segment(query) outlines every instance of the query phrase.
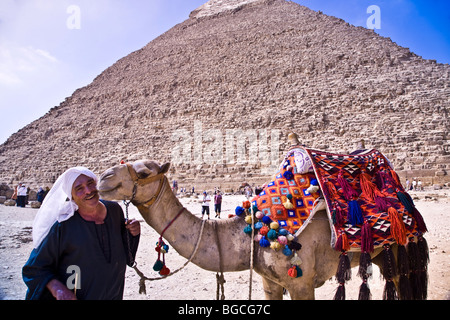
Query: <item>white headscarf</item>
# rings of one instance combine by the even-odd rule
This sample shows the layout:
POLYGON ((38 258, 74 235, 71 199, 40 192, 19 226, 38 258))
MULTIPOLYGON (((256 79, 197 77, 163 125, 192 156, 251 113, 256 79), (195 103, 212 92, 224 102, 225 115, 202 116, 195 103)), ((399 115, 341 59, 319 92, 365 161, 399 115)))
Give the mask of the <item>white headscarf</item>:
POLYGON ((72 186, 76 179, 81 175, 85 175, 94 179, 97 184, 98 179, 95 174, 85 167, 75 167, 69 169, 62 174, 57 180, 45 198, 34 220, 33 227, 33 242, 34 248, 38 247, 42 241, 47 235, 53 225, 56 221, 61 222, 68 220, 78 208, 76 204, 72 199, 72 186))

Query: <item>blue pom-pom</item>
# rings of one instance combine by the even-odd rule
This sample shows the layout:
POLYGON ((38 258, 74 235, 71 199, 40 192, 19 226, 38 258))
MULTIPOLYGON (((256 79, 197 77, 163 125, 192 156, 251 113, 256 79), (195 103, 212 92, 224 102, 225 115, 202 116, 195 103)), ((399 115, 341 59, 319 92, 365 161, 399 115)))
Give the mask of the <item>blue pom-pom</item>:
POLYGON ((286 171, 283 173, 283 177, 288 180, 291 180, 293 177, 293 173, 290 171, 286 171))
POLYGON ((263 236, 259 242, 259 245, 262 247, 266 247, 270 246, 270 242, 264 237, 263 236))
POLYGON ((249 234, 251 234, 252 230, 251 226, 249 225, 247 225, 244 229, 244 233, 249 234))
POLYGON ((272 222, 272 220, 269 216, 265 216, 262 218, 262 222, 268 225, 272 222))
POLYGON ((165 253, 167 253, 169 249, 169 246, 166 244, 161 247, 167 252, 165 253))
POLYGON ((263 225, 262 222, 257 222, 256 224, 255 222, 254 228, 257 230, 261 229, 263 225))
POLYGON ((288 194, 286 195, 287 199, 292 200, 293 197, 292 194, 288 194))
POLYGON ((286 245, 284 249, 283 250, 283 254, 287 256, 293 255, 292 254, 292 250, 286 245))
POLYGON ((277 234, 276 230, 272 229, 267 233, 267 238, 271 240, 275 240, 277 238, 277 234))
POLYGON ((237 216, 241 216, 245 211, 245 209, 243 207, 237 206, 235 210, 235 213, 237 216))
POLYGON ((278 232, 279 234, 283 236, 289 235, 288 234, 289 232, 285 229, 281 228, 278 230, 278 232))
POLYGON ((317 179, 311 179, 310 184, 311 185, 318 186, 318 182, 317 179))

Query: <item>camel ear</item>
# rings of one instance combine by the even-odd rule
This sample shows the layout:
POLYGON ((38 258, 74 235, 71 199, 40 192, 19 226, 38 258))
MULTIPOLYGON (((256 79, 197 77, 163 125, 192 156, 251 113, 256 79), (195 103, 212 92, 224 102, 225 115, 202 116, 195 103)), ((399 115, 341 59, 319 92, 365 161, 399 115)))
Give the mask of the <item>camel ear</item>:
POLYGON ((163 173, 163 174, 167 173, 170 167, 170 163, 168 162, 166 163, 160 167, 159 173, 163 173))

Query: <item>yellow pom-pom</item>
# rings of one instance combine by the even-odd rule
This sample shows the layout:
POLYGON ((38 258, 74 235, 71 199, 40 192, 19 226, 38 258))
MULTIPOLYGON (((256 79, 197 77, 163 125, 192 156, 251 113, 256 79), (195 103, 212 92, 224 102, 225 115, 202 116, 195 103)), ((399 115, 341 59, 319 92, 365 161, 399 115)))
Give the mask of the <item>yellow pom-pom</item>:
POLYGON ((270 228, 276 230, 280 227, 279 226, 278 222, 271 222, 270 224, 270 228))
POLYGON ((276 241, 272 241, 270 246, 273 250, 278 251, 282 247, 280 243, 276 241))
POLYGON ((248 224, 251 224, 252 222, 252 216, 251 215, 247 215, 245 218, 245 222, 248 224))

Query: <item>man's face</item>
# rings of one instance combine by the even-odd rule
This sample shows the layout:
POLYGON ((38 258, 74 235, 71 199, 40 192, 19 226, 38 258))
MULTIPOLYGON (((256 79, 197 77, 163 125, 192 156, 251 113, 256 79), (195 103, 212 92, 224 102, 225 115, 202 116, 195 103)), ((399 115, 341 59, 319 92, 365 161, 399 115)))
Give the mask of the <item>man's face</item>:
POLYGON ((99 198, 98 191, 96 185, 96 183, 94 179, 85 175, 80 175, 75 181, 72 187, 72 197, 75 203, 81 208, 90 207, 94 207, 98 204, 99 198))

